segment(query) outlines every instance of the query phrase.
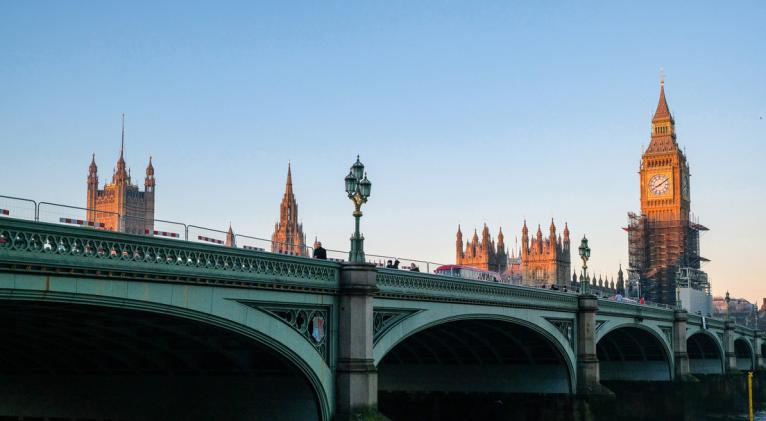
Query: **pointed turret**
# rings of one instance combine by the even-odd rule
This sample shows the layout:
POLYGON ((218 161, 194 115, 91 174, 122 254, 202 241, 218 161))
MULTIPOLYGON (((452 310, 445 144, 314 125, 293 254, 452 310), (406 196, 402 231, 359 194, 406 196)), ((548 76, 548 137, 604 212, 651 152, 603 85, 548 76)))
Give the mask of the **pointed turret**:
POLYGON ((148 164, 146 170, 145 187, 145 191, 150 192, 154 191, 155 184, 155 180, 154 175, 155 171, 152 162, 152 157, 150 156, 148 164))
POLYGON ((658 104, 654 115, 652 121, 659 121, 668 119, 672 118, 667 102, 665 95, 664 86, 664 79, 661 82, 660 94, 658 104))
POLYGON ((122 118, 122 126, 121 143, 120 156, 119 156, 113 177, 113 183, 124 183, 128 181, 129 175, 126 169, 126 165, 124 157, 125 124, 124 123, 125 119, 125 115, 123 113, 122 118))
POLYGON ((87 179, 87 201, 86 206, 88 210, 87 215, 88 221, 95 221, 96 215, 98 188, 98 183, 97 166, 95 162, 95 152, 92 156, 92 160, 89 166, 89 173, 87 179))
POLYGON ((538 253, 539 254, 543 253, 542 252, 543 246, 543 240, 542 235, 541 226, 542 225, 538 224, 538 229, 536 235, 535 241, 538 253))
POLYGON ((499 253, 504 252, 505 248, 504 239, 504 235, 502 231, 502 227, 500 227, 497 239, 497 252, 499 253))
POLYGON ((288 162, 288 168, 286 184, 286 189, 285 194, 292 194, 292 181, 291 168, 291 164, 292 163, 288 162))
POLYGON ((463 249, 463 240, 462 233, 460 225, 459 224, 458 229, 456 236, 456 264, 461 264, 463 256, 464 256, 463 249))
POLYGON ((231 224, 230 224, 227 232, 225 241, 224 245, 227 247, 236 247, 235 234, 234 236, 233 230, 231 224))
POLYGON ((521 253, 522 260, 526 260, 529 252, 529 245, 528 228, 526 222, 526 220, 524 220, 522 230, 522 234, 521 253))
POLYGON ((617 293, 624 295, 625 293, 625 287, 623 273, 622 269, 620 264, 617 277, 617 281, 616 285, 617 293))
POLYGON ((96 175, 97 173, 97 166, 95 162, 95 153, 93 153, 92 156, 92 160, 89 166, 89 175, 96 175))

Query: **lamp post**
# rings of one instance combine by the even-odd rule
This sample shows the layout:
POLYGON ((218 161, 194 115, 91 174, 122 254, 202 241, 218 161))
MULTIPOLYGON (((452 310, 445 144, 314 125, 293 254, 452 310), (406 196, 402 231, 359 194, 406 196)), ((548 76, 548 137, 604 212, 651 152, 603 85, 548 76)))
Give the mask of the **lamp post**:
POLYGON ((367 178, 366 172, 364 170, 364 165, 359 161, 359 154, 355 163, 351 166, 349 174, 345 178, 345 188, 349 199, 354 203, 355 209, 352 214, 355 218, 355 231, 351 238, 351 248, 349 254, 349 262, 354 263, 365 263, 365 258, 363 247, 363 237, 360 232, 360 218, 362 215, 361 208, 362 204, 366 203, 371 191, 371 183, 367 178))
POLYGON ((584 235, 579 248, 579 254, 583 262, 582 271, 583 269, 583 280, 581 283, 581 293, 586 294, 590 294, 590 285, 589 281, 587 277, 587 262, 590 256, 590 250, 587 239, 584 235))
POLYGON ((726 304, 726 309, 725 320, 729 320, 730 318, 730 302, 731 300, 730 295, 728 291, 726 291, 725 298, 724 300, 726 304))

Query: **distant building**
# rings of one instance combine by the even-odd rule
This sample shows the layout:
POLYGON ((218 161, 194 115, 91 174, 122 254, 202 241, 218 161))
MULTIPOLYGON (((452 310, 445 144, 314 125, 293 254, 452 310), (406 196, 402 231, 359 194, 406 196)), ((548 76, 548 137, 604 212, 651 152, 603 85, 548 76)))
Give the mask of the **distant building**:
POLYGON ((733 320, 738 324, 750 327, 754 327, 756 318, 758 311, 756 305, 743 298, 731 298, 728 307, 728 313, 725 297, 719 297, 721 296, 712 298, 713 306, 713 316, 719 318, 733 320))
POLYGON ((104 229, 134 234, 152 234, 154 225, 155 193, 154 167, 150 156, 146 172, 144 191, 140 191, 137 185, 132 184, 130 172, 126 167, 124 156, 124 115, 120 155, 110 183, 106 183, 103 189, 99 189, 99 183, 94 153, 90 166, 87 181, 87 221, 97 223, 104 223, 104 229))
POLYGON ((556 237, 556 228, 552 219, 548 237, 544 239, 539 224, 536 236, 530 242, 527 225, 525 220, 522 229, 521 259, 522 281, 523 285, 538 286, 555 284, 561 286, 569 285, 571 271, 569 226, 565 223, 563 237, 556 237))
POLYGON ((508 258, 504 243, 504 236, 500 227, 497 239, 497 244, 491 239, 488 227, 485 223, 480 241, 475 229, 472 239, 465 242, 465 248, 463 248, 462 232, 459 225, 456 237, 456 264, 470 266, 480 269, 496 272, 501 274, 506 271, 508 263, 508 258))
POLYGON ((308 256, 306 245, 305 236, 302 228, 302 224, 298 222, 298 206, 293 191, 291 171, 290 163, 288 169, 285 191, 280 206, 280 218, 279 222, 275 224, 275 229, 272 235, 272 252, 300 256, 308 256))

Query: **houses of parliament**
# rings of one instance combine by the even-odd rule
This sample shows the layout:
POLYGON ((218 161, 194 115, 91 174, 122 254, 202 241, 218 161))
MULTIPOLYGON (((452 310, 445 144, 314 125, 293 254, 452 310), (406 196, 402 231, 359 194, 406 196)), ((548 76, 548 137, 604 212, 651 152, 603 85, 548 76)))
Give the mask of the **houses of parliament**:
POLYGON ((480 240, 476 230, 470 241, 463 242, 462 232, 459 225, 456 237, 456 264, 469 266, 500 273, 516 283, 532 286, 559 285, 564 286, 568 285, 571 279, 570 234, 568 226, 565 222, 563 235, 557 235, 555 223, 551 220, 548 237, 543 238, 540 224, 534 237, 530 239, 526 220, 521 228, 522 238, 520 249, 507 252, 501 227, 499 231, 496 244, 490 235, 489 229, 485 223, 480 240))
MULTIPOLYGON (((144 190, 133 184, 130 170, 125 162, 125 129, 123 117, 120 153, 110 182, 105 183, 103 188, 99 188, 98 168, 93 154, 88 173, 86 206, 87 210, 87 221, 103 229, 133 234, 154 235, 155 209, 155 191, 156 185, 155 172, 151 156, 145 171, 144 190)), ((298 218, 298 205, 293 191, 291 167, 288 163, 287 177, 284 194, 280 206, 279 220, 275 225, 271 239, 271 252, 300 256, 307 256, 308 252, 303 227, 298 218)), ((235 246, 235 236, 230 226, 224 244, 228 246, 235 246)))

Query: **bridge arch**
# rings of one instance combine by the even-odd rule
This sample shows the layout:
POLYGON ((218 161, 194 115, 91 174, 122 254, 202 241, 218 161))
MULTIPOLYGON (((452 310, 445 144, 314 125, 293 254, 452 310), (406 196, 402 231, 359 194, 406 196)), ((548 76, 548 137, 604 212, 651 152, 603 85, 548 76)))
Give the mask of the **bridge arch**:
POLYGON ((689 360, 690 374, 723 374, 725 369, 725 351, 719 339, 712 333, 706 330, 701 329, 693 333, 687 337, 687 352, 689 360))
POLYGON ((605 381, 666 381, 672 379, 674 366, 671 349, 668 340, 659 329, 651 327, 638 323, 622 323, 614 326, 610 329, 599 333, 597 337, 596 349, 599 362, 600 380, 605 381))
POLYGON ((734 339, 734 349, 737 369, 742 371, 753 370, 755 366, 754 361, 754 357, 755 353, 751 343, 746 337, 739 337, 734 339))
POLYGON ((380 390, 406 390, 410 387, 437 392, 443 391, 517 393, 572 393, 576 384, 573 353, 570 342, 548 321, 541 317, 532 318, 507 314, 508 309, 500 309, 491 314, 486 307, 476 312, 463 312, 450 306, 450 311, 427 310, 419 312, 403 321, 377 341, 373 351, 375 363, 378 367, 380 390), (448 365, 451 379, 440 378, 440 373, 446 372, 443 365, 448 365), (401 384, 416 379, 419 384, 401 384), (468 380, 465 376, 474 376, 475 380, 468 380), (497 374, 504 369, 506 374, 497 374))
MULTIPOLYGON (((135 322, 128 330, 152 326, 170 334, 168 324, 220 334, 221 343, 212 345, 192 336, 170 338, 170 343, 154 336, 152 340, 140 341, 140 336, 107 329, 104 323, 91 323, 100 330, 63 329, 60 335, 50 329, 44 332, 62 339, 61 349, 73 349, 93 341, 125 351, 123 355, 117 353, 107 356, 100 355, 92 360, 95 369, 106 370, 104 360, 121 360, 126 364, 153 365, 152 360, 164 362, 176 369, 180 367, 195 367, 217 375, 224 373, 219 365, 222 355, 232 364, 253 364, 268 376, 271 369, 262 365, 274 364, 272 375, 282 374, 299 382, 288 383, 285 387, 295 387, 295 397, 303 402, 313 401, 312 407, 298 416, 326 420, 331 418, 333 391, 329 369, 315 350, 300 345, 305 340, 289 328, 279 330, 277 320, 266 313, 235 303, 237 318, 227 317, 233 308, 220 308, 214 311, 210 302, 189 300, 186 306, 102 295, 0 288, 0 313, 9 314, 11 309, 18 316, 20 309, 35 308, 73 314, 78 312, 84 315, 76 321, 82 322, 95 315, 102 317, 106 314, 129 324, 135 322), (193 362, 194 357, 171 358, 174 343, 187 340, 193 341, 200 349, 200 353, 205 353, 207 345, 222 352, 219 356, 209 355, 193 362), (66 343, 66 332, 92 334, 83 340, 72 339, 71 343, 66 343), (248 346, 253 353, 244 356, 240 345, 248 346), (165 349, 150 349, 153 343, 161 343, 156 347, 165 349)), ((46 354, 46 342, 42 341, 31 352, 46 354)), ((107 284, 114 281, 101 280, 101 291, 112 289, 107 284)), ((33 322, 39 324, 47 323, 38 313, 33 322)), ((161 365, 155 364, 153 370, 164 375, 161 365)), ((5 343, 0 349, 0 356, 10 348, 5 343)), ((164 385, 169 390, 177 385, 164 385)), ((31 311, 24 316, 32 316, 31 311)), ((67 321, 59 319, 59 324, 67 321)))

